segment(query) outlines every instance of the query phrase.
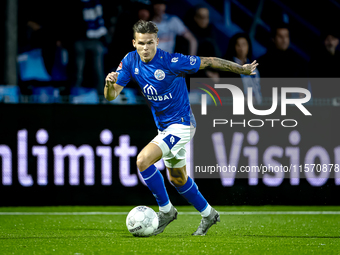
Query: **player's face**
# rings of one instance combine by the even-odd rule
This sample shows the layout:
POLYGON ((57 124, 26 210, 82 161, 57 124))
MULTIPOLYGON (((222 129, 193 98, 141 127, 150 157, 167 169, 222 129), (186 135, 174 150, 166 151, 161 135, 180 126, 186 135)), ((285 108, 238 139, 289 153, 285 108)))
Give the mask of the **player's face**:
POLYGON ((237 39, 235 47, 236 55, 237 58, 241 60, 246 59, 247 57, 248 52, 249 48, 248 41, 247 42, 246 38, 241 37, 237 39))
POLYGON ((148 62, 152 60, 156 53, 157 47, 159 42, 159 38, 157 38, 157 34, 141 33, 135 33, 135 39, 133 39, 133 45, 136 49, 140 57, 143 62, 148 62))
POLYGON ((284 51, 288 49, 290 43, 289 30, 286 28, 280 28, 278 29, 277 30, 276 35, 274 39, 274 43, 277 49, 284 51))

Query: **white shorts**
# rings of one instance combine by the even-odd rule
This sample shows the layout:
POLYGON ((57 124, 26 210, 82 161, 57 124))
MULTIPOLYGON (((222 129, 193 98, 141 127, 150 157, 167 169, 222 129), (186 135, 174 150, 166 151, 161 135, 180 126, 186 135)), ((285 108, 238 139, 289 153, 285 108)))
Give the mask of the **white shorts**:
POLYGON ((173 124, 169 126, 169 127, 162 131, 158 131, 158 135, 150 142, 159 146, 162 151, 162 157, 164 161, 166 167, 171 168, 180 168, 186 165, 186 160, 185 158, 186 154, 185 145, 191 140, 195 133, 196 129, 193 125, 189 126, 181 124, 173 124))

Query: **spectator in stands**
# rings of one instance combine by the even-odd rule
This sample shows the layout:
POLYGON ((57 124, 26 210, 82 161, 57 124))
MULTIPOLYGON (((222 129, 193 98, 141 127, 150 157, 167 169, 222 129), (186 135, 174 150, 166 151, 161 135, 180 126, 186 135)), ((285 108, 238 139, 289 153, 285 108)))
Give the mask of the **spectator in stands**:
POLYGON ((19 54, 18 58, 20 79, 19 83, 22 94, 31 94, 34 87, 43 87, 52 85, 64 88, 59 82, 60 80, 66 81, 68 77, 66 73, 67 59, 67 51, 62 46, 60 40, 60 36, 54 29, 51 22, 45 17, 38 12, 37 13, 33 12, 19 22, 19 54), (62 64, 60 61, 60 53, 62 50, 65 56, 62 64))
MULTIPOLYGON (((307 77, 307 62, 303 59, 289 47, 290 45, 290 34, 288 24, 284 23, 280 23, 272 28, 272 47, 269 48, 266 54, 265 54, 258 59, 259 66, 258 68, 261 74, 261 77, 272 78, 282 78, 307 77)), ((261 89, 263 97, 272 97, 272 88, 277 86, 279 94, 282 86, 287 86, 287 84, 278 84, 278 81, 275 85, 271 80, 262 79, 261 84, 261 89)), ((298 86, 307 88, 307 83, 302 85, 302 83, 298 86)), ((292 95, 295 97, 300 95, 292 95)))
POLYGON ((337 49, 339 42, 339 35, 337 30, 331 30, 329 31, 325 31, 322 36, 322 44, 319 50, 313 55, 309 64, 309 77, 340 77, 340 53, 337 49))
POLYGON ((63 22, 65 22, 64 26, 68 31, 65 37, 73 46, 74 71, 74 76, 73 87, 79 87, 84 86, 96 88, 99 94, 103 94, 104 74, 104 55, 107 51, 106 42, 107 29, 104 23, 103 8, 100 0, 77 0, 66 3, 64 0, 65 5, 61 4, 59 5, 66 7, 61 10, 65 18, 63 22), (91 65, 87 65, 89 60, 91 60, 91 65), (85 68, 91 72, 84 72, 85 68), (91 54, 90 59, 87 53, 91 54), (85 76, 87 80, 83 80, 85 76), (92 77, 87 74, 92 74, 92 77))
MULTIPOLYGON (((197 40, 198 44, 197 55, 207 57, 212 56, 221 57, 221 55, 217 42, 218 37, 215 29, 210 21, 209 17, 210 13, 208 7, 203 4, 198 4, 187 12, 185 16, 184 21, 188 28, 194 35, 197 40)), ((210 78, 212 83, 219 82, 220 77, 219 72, 211 68, 209 69, 200 70, 196 73, 191 75, 190 77, 203 77, 210 78)), ((187 84, 190 84, 188 80, 187 84)))
POLYGON ((110 71, 114 70, 115 71, 118 66, 120 62, 127 53, 135 50, 132 43, 133 35, 132 27, 138 20, 142 20, 149 21, 151 17, 151 8, 152 8, 150 0, 138 0, 134 1, 131 1, 128 9, 123 12, 118 18, 117 23, 113 37, 111 42, 108 48, 108 59, 107 63, 110 71), (116 50, 119 49, 119 51, 116 50))
POLYGON ((152 20, 156 23, 159 30, 158 33, 159 39, 159 43, 158 47, 161 49, 170 53, 174 53, 176 41, 176 36, 181 36, 185 38, 189 43, 189 55, 196 55, 197 51, 197 41, 193 34, 187 29, 183 23, 177 16, 171 15, 165 13, 167 1, 165 0, 152 0, 154 14, 152 20))
MULTIPOLYGON (((227 50, 226 54, 223 58, 233 61, 241 65, 248 64, 253 62, 252 51, 252 46, 251 41, 248 35, 244 33, 237 33, 230 39, 227 50)), ((246 97, 248 93, 248 88, 251 87, 253 92, 253 102, 260 104, 262 101, 262 97, 260 81, 260 75, 258 69, 255 69, 256 75, 251 76, 241 75, 234 74, 229 72, 221 75, 223 77, 238 78, 242 78, 239 80, 233 80, 233 85, 239 86, 243 91, 246 97)))
MULTIPOLYGON (((311 58, 309 65, 309 76, 315 78, 333 78, 340 77, 340 53, 337 49, 339 42, 339 38, 340 36, 336 29, 329 29, 322 33, 322 41, 321 46, 315 53, 311 58)), ((338 97, 340 96, 339 89, 339 84, 338 79, 312 79, 311 82, 312 98, 325 98, 338 97)))
POLYGON ((192 9, 188 11, 184 20, 186 25, 196 38, 198 42, 198 46, 197 53, 198 56, 207 56, 205 57, 211 56, 222 57, 218 46, 216 42, 218 40, 215 28, 210 22, 209 17, 210 13, 208 7, 202 4, 198 4, 192 9))
POLYGON ((272 40, 273 44, 271 48, 267 52, 267 53, 259 58, 258 61, 260 63, 259 68, 262 77, 302 77, 306 76, 306 71, 301 67, 306 66, 305 61, 294 52, 290 47, 290 34, 288 24, 282 23, 272 28, 272 40))

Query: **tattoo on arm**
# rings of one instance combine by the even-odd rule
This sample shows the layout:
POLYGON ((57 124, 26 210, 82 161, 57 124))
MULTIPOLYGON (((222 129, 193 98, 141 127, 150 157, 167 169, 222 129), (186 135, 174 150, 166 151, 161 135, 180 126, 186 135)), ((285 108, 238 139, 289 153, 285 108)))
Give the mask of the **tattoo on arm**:
POLYGON ((234 62, 218 58, 214 57, 201 57, 201 62, 200 69, 204 69, 208 67, 210 67, 220 71, 228 71, 240 74, 244 73, 244 68, 240 65, 234 62))
POLYGON ((212 63, 211 58, 209 57, 200 57, 201 61, 201 64, 199 69, 202 70, 200 69, 204 69, 208 67, 211 67, 212 63))

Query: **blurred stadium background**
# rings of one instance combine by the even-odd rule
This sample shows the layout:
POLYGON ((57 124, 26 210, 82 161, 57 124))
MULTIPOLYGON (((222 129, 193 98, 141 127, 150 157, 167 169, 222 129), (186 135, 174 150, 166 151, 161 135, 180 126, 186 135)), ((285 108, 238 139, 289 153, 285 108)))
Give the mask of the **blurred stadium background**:
MULTIPOLYGON (((106 30, 100 38, 88 39, 100 43, 94 47, 94 55, 86 54, 82 71, 77 77, 76 71, 81 47, 78 34, 83 12, 74 1, 5 0, 0 3, 1 21, 0 64, 0 193, 0 206, 73 205, 135 205, 142 204, 155 205, 155 201, 142 182, 135 165, 136 155, 157 133, 151 114, 143 97, 139 94, 136 84, 131 84, 118 99, 111 103, 105 100, 101 91, 104 84, 98 82, 106 73, 115 69, 128 50, 133 50, 129 45, 132 38, 131 26, 139 14, 151 20, 153 14, 152 3, 147 0, 113 1, 105 0, 93 1, 103 9, 101 17, 106 30), (101 66, 93 68, 99 53, 103 57, 101 66), (149 14, 138 13, 140 9, 147 10, 149 14)), ((216 45, 216 56, 225 57, 229 41, 236 33, 243 32, 248 34, 252 43, 252 59, 260 59, 272 46, 272 27, 276 24, 287 24, 290 32, 290 50, 297 56, 286 59, 287 70, 298 64, 301 68, 301 73, 284 75, 280 77, 326 77, 311 72, 310 64, 316 52, 322 51, 324 36, 329 34, 338 39, 340 4, 337 0, 327 0, 320 2, 284 0, 232 0, 216 1, 175 0, 166 2, 168 14, 176 15, 190 28, 192 9, 199 3, 209 10, 210 21, 215 38, 211 45, 216 45)), ((196 179, 198 187, 212 205, 339 205, 340 176, 315 176, 294 181, 288 178, 276 184, 265 183, 260 179, 254 183, 247 179, 236 179, 232 184, 225 184, 219 179, 196 179)), ((323 116, 326 111, 329 115, 317 125, 318 132, 327 134, 331 142, 324 143, 316 138, 308 124, 301 126, 302 142, 296 147, 301 153, 301 160, 308 150, 316 146, 323 146, 332 163, 340 164, 339 122, 334 121, 340 113, 338 97, 340 90, 336 89, 332 95, 328 95, 313 108, 316 115, 323 116)), ((270 146, 292 147, 288 136, 278 136, 276 141, 266 141, 264 132, 259 135, 266 142, 257 145, 260 156, 270 146)), ((336 71, 329 77, 339 77, 339 54, 337 50, 330 63, 318 62, 319 66, 333 66, 336 71)), ((175 50, 188 55, 190 47, 185 39, 177 37, 175 50)), ((183 205, 187 204, 167 182, 168 191, 174 205, 183 205)), ((159 162, 157 166, 167 179, 163 163, 159 162)), ((250 130, 234 129, 246 136, 250 130)), ((247 164, 246 157, 240 164, 247 164)))

